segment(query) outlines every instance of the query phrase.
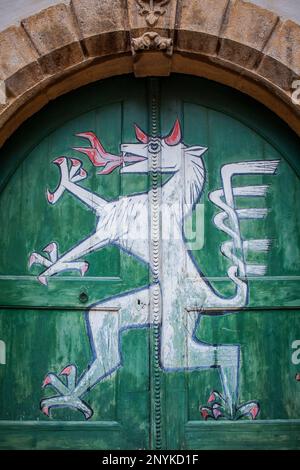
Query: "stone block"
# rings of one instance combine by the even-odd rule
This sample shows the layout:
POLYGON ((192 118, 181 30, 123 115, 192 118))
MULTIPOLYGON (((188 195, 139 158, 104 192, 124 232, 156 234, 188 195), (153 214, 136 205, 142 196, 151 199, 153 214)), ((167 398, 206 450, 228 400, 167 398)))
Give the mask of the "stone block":
POLYGON ((249 69, 253 68, 262 55, 261 52, 269 39, 278 19, 276 14, 253 4, 242 0, 233 0, 230 4, 229 10, 225 24, 222 33, 221 48, 220 46, 219 56, 233 63, 249 69))
POLYGON ((81 47, 76 29, 74 18, 68 6, 64 4, 59 4, 48 8, 22 21, 23 26, 33 43, 40 56, 40 64, 46 74, 53 74, 79 63, 84 60, 84 55, 81 47))
POLYGON ((258 69, 258 73, 284 90, 292 91, 292 84, 294 80, 299 79, 300 75, 300 26, 289 19, 279 24, 271 38, 266 49, 265 54, 258 69))
POLYGON ((43 74, 40 66, 38 62, 38 53, 34 48, 25 32, 21 27, 12 26, 0 33, 0 80, 4 80, 7 90, 14 96, 18 96, 32 87, 38 82, 43 79, 43 74))
POLYGON ((216 52, 221 28, 226 10, 228 5, 228 0, 200 0, 202 1, 181 0, 178 4, 177 22, 176 26, 177 34, 177 43, 174 47, 179 51, 185 51, 204 54, 213 54, 216 52))
POLYGON ((105 56, 116 53, 120 53, 130 49, 128 31, 128 22, 127 13, 124 0, 72 0, 71 4, 79 25, 81 40, 87 52, 90 57, 105 56))

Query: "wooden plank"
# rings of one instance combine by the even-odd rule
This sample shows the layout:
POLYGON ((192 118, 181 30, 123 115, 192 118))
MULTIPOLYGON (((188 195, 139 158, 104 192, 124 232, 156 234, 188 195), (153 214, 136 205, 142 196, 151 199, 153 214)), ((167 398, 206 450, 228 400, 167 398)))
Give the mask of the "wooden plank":
POLYGON ((190 422, 185 425, 185 436, 188 449, 215 450, 295 450, 299 449, 300 441, 300 420, 273 420, 271 421, 241 422, 237 423, 227 422, 216 422, 212 423, 208 422, 190 422))

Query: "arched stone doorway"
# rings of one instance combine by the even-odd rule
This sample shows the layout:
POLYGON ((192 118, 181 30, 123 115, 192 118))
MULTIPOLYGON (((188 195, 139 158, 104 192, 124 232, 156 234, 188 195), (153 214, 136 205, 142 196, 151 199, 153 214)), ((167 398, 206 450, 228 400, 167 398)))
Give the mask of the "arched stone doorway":
MULTIPOLYGON (((123 358, 121 376, 91 391, 92 404, 67 403, 66 409, 56 409, 59 403, 42 403, 42 408, 57 421, 49 425, 45 416, 37 427, 29 423, 39 417, 40 376, 48 371, 45 384, 52 399, 51 386, 61 369, 68 378, 64 384, 71 388, 77 368, 84 373, 90 358, 91 336, 83 335, 82 304, 98 304, 110 296, 120 296, 129 289, 142 289, 150 274, 137 264, 133 266, 113 247, 96 260, 96 267, 110 265, 100 276, 92 271, 89 285, 68 284, 68 278, 51 277, 48 289, 44 278, 28 293, 27 258, 22 256, 20 272, 13 260, 10 273, 4 270, 3 331, 10 338, 18 324, 17 311, 41 307, 39 312, 21 319, 25 339, 17 352, 4 338, 7 358, 23 354, 27 371, 46 343, 49 355, 44 354, 35 372, 22 381, 30 389, 31 405, 24 405, 22 392, 17 392, 14 409, 4 407, 2 430, 4 448, 13 447, 19 418, 25 419, 24 448, 54 448, 51 429, 61 430, 56 447, 86 446, 100 448, 151 447, 162 448, 227 448, 248 446, 248 426, 227 418, 259 417, 250 445, 254 448, 259 434, 262 448, 278 447, 280 439, 294 449, 298 444, 298 418, 296 411, 294 370, 296 365, 290 362, 290 345, 296 342, 287 331, 298 331, 297 278, 291 248, 297 246, 297 218, 287 218, 293 209, 292 199, 297 200, 299 165, 297 139, 275 115, 265 110, 258 102, 264 104, 299 134, 299 105, 292 102, 293 84, 299 75, 299 25, 289 20, 281 20, 275 13, 242 1, 205 0, 198 2, 170 0, 152 11, 145 1, 72 1, 70 5, 59 4, 24 20, 19 27, 13 26, 1 33, 0 49, 2 61, 0 75, 5 87, 5 102, 0 107, 0 143, 3 147, 2 201, 5 220, 9 203, 18 198, 24 215, 32 207, 42 207, 39 217, 49 216, 49 230, 58 226, 48 209, 57 209, 66 216, 70 202, 60 199, 56 208, 51 208, 51 198, 55 192, 55 172, 47 179, 51 161, 57 157, 56 150, 71 158, 65 143, 80 147, 72 133, 82 131, 84 123, 95 133, 101 130, 108 152, 120 157, 119 144, 146 143, 147 138, 141 130, 134 134, 134 121, 153 138, 179 136, 174 123, 180 117, 182 143, 190 147, 208 147, 214 158, 204 166, 220 165, 209 169, 205 203, 209 205, 208 195, 221 188, 216 172, 225 165, 252 161, 256 157, 261 161, 282 159, 284 178, 275 178, 273 197, 267 196, 272 208, 276 204, 275 215, 263 222, 279 240, 270 282, 266 291, 261 285, 253 304, 239 304, 239 314, 214 320, 214 314, 227 313, 217 302, 205 305, 211 311, 201 326, 206 342, 219 345, 214 349, 214 361, 202 365, 206 370, 174 373, 168 361, 161 364, 159 320, 148 319, 154 325, 153 338, 147 330, 125 332, 122 345, 123 358), (212 386, 225 398, 217 372, 207 367, 221 369, 218 346, 233 343, 241 346, 241 356, 245 367, 241 373, 241 389, 235 415, 219 406, 218 395, 214 394, 206 406, 205 401, 212 386), (35 176, 37 194, 23 197, 25 186, 32 181, 19 178, 19 191, 13 190, 19 170, 33 174, 26 163, 42 155, 42 148, 47 148, 44 177, 35 176), (121 93, 131 104, 128 122, 118 136, 105 127, 122 115, 114 98, 121 93), (59 336, 47 343, 47 331, 42 332, 50 309, 55 312, 49 330, 63 332, 71 315, 76 314, 75 335, 59 336), (269 353, 275 354, 271 339, 264 350, 264 337, 275 330, 278 321, 282 335, 279 342, 287 347, 270 366, 269 353), (94 109, 98 96, 106 125, 93 125, 82 116, 94 109), (266 393, 269 377, 266 370, 284 384, 277 395, 266 393), (262 368, 254 369, 248 361, 262 350, 262 368), (283 217, 286 232, 296 239, 289 245, 279 229, 283 217), (256 323, 265 335, 249 334, 255 314, 256 323), (210 131, 210 118, 218 128, 217 147, 210 131), (95 407, 94 422, 87 428, 84 420, 95 407), (77 359, 78 344, 71 341, 78 333, 83 358, 77 359), (285 207, 280 196, 287 187, 291 188, 285 207), (271 320, 259 320, 262 310, 272 314, 271 320), (102 79, 128 74, 128 78, 115 78, 84 87, 102 79), (143 360, 134 362, 132 344, 143 360), (60 134, 58 150, 50 136, 60 134), (44 193, 49 183, 53 183, 47 202, 44 193), (37 342, 29 342, 33 331, 39 332, 37 342), (219 325, 224 331, 231 330, 227 337, 220 336, 219 325), (230 426, 232 440, 223 440, 230 426), (190 78, 186 75, 202 76, 211 81, 190 78), (151 81, 146 86, 144 77, 159 77, 151 81), (240 94, 238 90, 254 98, 256 103, 240 94), (256 377, 257 370, 263 371, 263 379, 256 377), (175 413, 172 408, 175 401, 179 405, 175 413), (126 272, 132 273, 127 285, 126 272), (160 376, 161 365, 167 375, 160 376), (275 439, 270 439, 270 425, 275 439), (276 271, 275 263, 284 269, 276 271), (240 30, 241 21, 244 26, 243 35, 240 30), (80 88, 76 94, 66 94, 80 88), (187 76, 176 77, 176 72, 187 76), (56 306, 54 298, 62 303, 56 306), (214 421, 220 418, 217 428, 214 421)), ((102 195, 112 199, 147 189, 146 181, 130 180, 129 174, 124 187, 115 176, 119 169, 103 179, 91 165, 89 173, 93 174, 92 190, 97 193, 98 177, 107 182, 102 195)), ((213 280, 228 271, 219 259, 217 272, 211 268, 210 257, 213 250, 225 241, 212 235, 208 258, 196 260, 195 266, 204 265, 210 287, 229 280, 213 280)), ((30 245, 31 253, 41 256, 43 246, 54 257, 56 245, 47 244, 39 230, 36 246, 30 245)), ((13 243, 24 251, 35 237, 33 233, 25 241, 8 235, 5 239, 11 254, 15 250, 13 243)), ((165 258, 155 245, 151 249, 155 269, 165 258)), ((82 227, 93 229, 93 220, 79 209, 82 227)), ((192 303, 185 306, 188 319, 204 307, 192 303)), ((119 307, 114 304, 108 308, 112 332, 119 307)), ((262 171, 256 178, 256 186, 266 186, 269 176, 262 171)), ((157 220, 157 202, 153 198, 149 213, 152 222, 157 220)), ((7 375, 2 401, 5 406, 11 383, 7 375)), ((205 224, 210 225, 215 214, 211 206, 205 216, 205 224)), ((153 292, 151 313, 155 314, 159 295, 153 292)), ((24 369, 21 362, 12 380, 16 384, 24 369)), ((151 179, 151 185, 159 192, 164 181, 151 179)), ((225 285, 218 291, 230 298, 233 292, 225 285)), ((267 250, 267 239, 262 238, 265 244, 258 244, 262 257, 267 250)), ((60 233, 64 252, 68 250, 66 234, 60 233)), ((137 298, 139 310, 148 302, 143 298, 137 298)), ((191 344, 185 353, 188 358, 194 354, 191 344)), ((153 239, 158 238, 157 227, 153 222, 153 239)), ((32 257, 34 274, 40 275, 32 257)), ((16 208, 10 208, 15 220, 16 208)), ((156 166, 154 176, 161 173, 156 166)), ((79 232, 77 241, 85 237, 79 232)), ((272 166, 268 174, 276 173, 272 166)), ((79 210, 72 206, 71 213, 79 210)))
POLYGON ((111 76, 134 72, 138 76, 160 76, 172 73, 182 73, 200 76, 225 84, 248 94, 264 104, 286 121, 295 131, 299 133, 299 105, 292 102, 293 84, 299 77, 299 54, 300 26, 295 22, 279 18, 274 12, 241 0, 204 0, 192 2, 188 0, 171 0, 157 7, 157 14, 152 17, 146 2, 116 0, 112 1, 98 0, 72 0, 70 6, 64 3, 53 6, 22 21, 20 26, 11 26, 1 33, 1 59, 0 76, 6 87, 6 102, 0 105, 0 144, 4 142, 19 125, 54 98, 88 83, 111 76))

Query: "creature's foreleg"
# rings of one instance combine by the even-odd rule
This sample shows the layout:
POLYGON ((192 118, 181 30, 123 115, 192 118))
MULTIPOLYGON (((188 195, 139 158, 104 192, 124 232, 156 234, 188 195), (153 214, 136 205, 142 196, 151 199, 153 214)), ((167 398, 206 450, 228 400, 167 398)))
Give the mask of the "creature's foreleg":
POLYGON ((107 201, 83 187, 78 185, 77 183, 87 178, 88 174, 82 167, 82 161, 77 159, 72 158, 60 157, 52 162, 59 167, 60 173, 60 181, 58 186, 54 192, 47 191, 47 199, 49 203, 53 205, 57 203, 66 190, 80 200, 99 215, 107 204, 107 201))
POLYGON ((107 245, 110 241, 104 232, 98 231, 78 245, 76 246, 59 258, 57 254, 58 253, 57 244, 53 242, 42 251, 48 252, 50 256, 50 260, 47 258, 36 253, 34 253, 30 256, 29 265, 30 266, 34 264, 41 264, 48 268, 37 278, 43 284, 47 284, 47 278, 60 272, 78 270, 83 275, 85 274, 89 266, 87 262, 75 261, 107 245))

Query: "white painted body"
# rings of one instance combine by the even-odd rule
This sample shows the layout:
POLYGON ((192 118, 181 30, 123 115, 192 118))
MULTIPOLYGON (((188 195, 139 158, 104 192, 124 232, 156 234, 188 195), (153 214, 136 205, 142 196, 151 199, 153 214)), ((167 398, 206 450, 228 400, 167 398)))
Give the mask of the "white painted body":
MULTIPOLYGON (((266 251, 269 246, 268 240, 253 240, 246 243, 242 238, 239 226, 239 218, 259 218, 266 215, 266 211, 249 209, 241 211, 236 210, 234 202, 236 196, 265 196, 266 186, 232 187, 232 177, 236 174, 274 174, 279 163, 273 161, 236 163, 224 166, 221 172, 223 189, 211 193, 210 198, 222 211, 215 218, 215 225, 233 239, 221 245, 221 252, 232 262, 227 274, 236 286, 236 294, 231 298, 226 299, 214 291, 193 261, 184 238, 184 222, 201 196, 205 180, 205 169, 202 156, 208 149, 201 147, 186 147, 181 141, 180 127, 178 122, 173 129, 173 137, 164 139, 149 139, 138 130, 137 135, 145 142, 136 144, 122 144, 121 149, 126 158, 141 158, 136 163, 122 167, 121 173, 139 173, 151 170, 148 157, 154 153, 160 155, 159 171, 170 174, 170 178, 161 189, 161 207, 162 235, 164 224, 172 212, 176 237, 160 238, 160 256, 162 263, 158 280, 161 294, 161 367, 167 370, 184 370, 217 367, 220 373, 225 403, 233 416, 238 398, 239 345, 208 345, 195 337, 196 328, 206 308, 228 309, 245 306, 248 300, 248 289, 247 274, 264 274, 265 266, 246 265, 245 258, 247 250, 266 251)), ((29 262, 43 264, 47 268, 38 279, 46 285, 50 277, 66 270, 79 270, 83 276, 88 267, 80 258, 111 243, 153 268, 150 254, 151 230, 149 218, 151 211, 152 192, 125 197, 109 203, 78 185, 78 181, 88 176, 81 166, 81 161, 72 159, 71 169, 66 158, 62 157, 55 161, 61 169, 61 182, 55 193, 48 193, 49 202, 54 204, 66 190, 89 206, 100 217, 94 234, 59 258, 55 242, 44 249, 49 254, 51 260, 34 252, 29 262)), ((92 307, 87 315, 93 358, 92 364, 77 384, 74 378, 77 370, 70 369, 68 376, 68 387, 64 386, 59 378, 53 374, 49 375, 46 385, 50 384, 62 395, 42 401, 42 408, 47 412, 53 406, 69 406, 78 408, 89 419, 92 411, 81 401, 81 397, 98 382, 111 375, 120 365, 120 333, 125 329, 148 326, 151 322, 150 301, 157 286, 151 285, 142 289, 122 294, 100 302, 92 307)), ((96 147, 102 153, 98 160, 103 167, 101 158, 110 159, 115 166, 116 157, 105 153, 100 143, 96 141, 96 147)), ((88 133, 87 138, 95 144, 95 137, 88 133)), ((88 155, 88 149, 79 149, 88 155)))

